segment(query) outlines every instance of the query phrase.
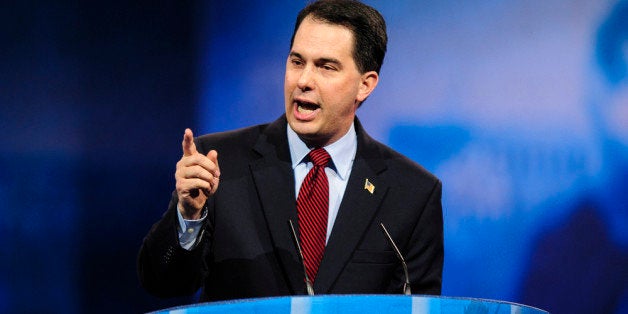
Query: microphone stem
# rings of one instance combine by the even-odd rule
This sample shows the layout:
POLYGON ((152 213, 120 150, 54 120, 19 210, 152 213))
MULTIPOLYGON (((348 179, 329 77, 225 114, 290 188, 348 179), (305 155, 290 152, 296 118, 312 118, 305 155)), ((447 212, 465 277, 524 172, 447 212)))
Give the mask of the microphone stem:
POLYGON ((291 232, 292 237, 303 268, 304 275, 306 287, 306 291, 309 296, 313 296, 314 295, 314 291, 312 283, 309 278, 305 264, 303 254, 293 223, 291 219, 288 220, 288 221, 291 232))
POLYGON ((411 291, 409 279, 409 275, 406 262, 397 246, 387 230, 383 223, 380 223, 380 225, 388 242, 397 256, 401 263, 405 278, 405 281, 403 285, 403 291, 404 295, 411 295, 411 291))

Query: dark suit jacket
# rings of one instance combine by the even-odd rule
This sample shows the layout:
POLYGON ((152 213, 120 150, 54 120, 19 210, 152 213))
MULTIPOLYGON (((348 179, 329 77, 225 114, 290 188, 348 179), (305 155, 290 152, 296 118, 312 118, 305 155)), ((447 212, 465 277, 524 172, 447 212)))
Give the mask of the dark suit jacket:
MULTIPOLYGON (((221 176, 219 190, 207 201, 208 218, 197 246, 191 252, 181 248, 178 241, 176 205, 178 201, 175 191, 166 214, 152 228, 144 240, 138 259, 138 272, 143 286, 154 295, 165 297, 193 294, 202 285, 201 301, 300 294, 305 294, 303 269, 294 246, 287 221, 291 218, 297 225, 296 197, 284 116, 270 124, 203 136, 196 139, 197 148, 201 154, 215 148, 219 153, 221 176)), ((383 293, 401 293, 404 280, 402 268, 379 226, 383 222, 407 261, 413 294, 440 294, 443 262, 443 229, 440 181, 420 166, 368 136, 356 118, 357 152, 345 193, 314 284, 316 294, 383 293), (373 194, 364 188, 366 178, 376 187, 373 194)))

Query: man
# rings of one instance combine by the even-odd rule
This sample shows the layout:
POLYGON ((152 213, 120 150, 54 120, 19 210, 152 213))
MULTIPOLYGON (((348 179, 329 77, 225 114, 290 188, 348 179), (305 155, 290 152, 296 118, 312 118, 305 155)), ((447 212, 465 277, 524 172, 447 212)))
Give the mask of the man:
POLYGON ((194 142, 191 130, 184 131, 183 156, 177 164, 176 189, 167 212, 146 237, 138 258, 138 270, 142 284, 152 294, 164 297, 192 294, 202 286, 201 301, 299 294, 306 293, 306 274, 316 294, 377 293, 401 293, 405 278, 402 268, 380 227, 380 222, 385 225, 407 261, 411 287, 414 293, 440 294, 443 258, 443 234, 440 181, 421 167, 367 136, 355 114, 377 85, 387 43, 384 19, 376 10, 357 1, 331 0, 314 2, 299 12, 286 65, 285 84, 285 115, 269 124, 199 137, 194 142), (289 220, 294 223, 304 255, 303 263, 293 242, 289 220))

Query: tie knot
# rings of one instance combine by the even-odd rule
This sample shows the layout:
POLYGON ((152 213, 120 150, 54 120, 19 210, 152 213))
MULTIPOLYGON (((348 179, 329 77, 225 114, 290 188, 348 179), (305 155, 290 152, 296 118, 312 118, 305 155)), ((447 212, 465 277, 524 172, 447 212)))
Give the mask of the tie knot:
POLYGON ((327 165, 331 158, 327 151, 323 148, 317 148, 315 149, 310 151, 308 155, 315 166, 323 166, 323 167, 327 165))

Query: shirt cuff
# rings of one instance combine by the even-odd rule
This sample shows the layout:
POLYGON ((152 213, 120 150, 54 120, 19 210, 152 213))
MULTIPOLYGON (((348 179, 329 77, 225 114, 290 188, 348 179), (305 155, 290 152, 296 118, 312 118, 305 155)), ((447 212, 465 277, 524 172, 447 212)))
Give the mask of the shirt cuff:
POLYGON ((178 228, 178 232, 179 242, 182 248, 187 250, 191 250, 196 242, 198 236, 202 228, 203 223, 207 216, 207 210, 203 210, 202 217, 196 220, 190 220, 184 219, 181 213, 177 207, 177 214, 179 223, 178 228))

